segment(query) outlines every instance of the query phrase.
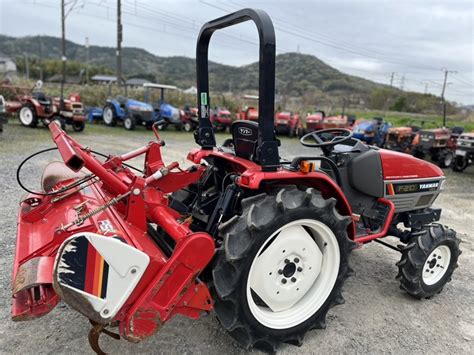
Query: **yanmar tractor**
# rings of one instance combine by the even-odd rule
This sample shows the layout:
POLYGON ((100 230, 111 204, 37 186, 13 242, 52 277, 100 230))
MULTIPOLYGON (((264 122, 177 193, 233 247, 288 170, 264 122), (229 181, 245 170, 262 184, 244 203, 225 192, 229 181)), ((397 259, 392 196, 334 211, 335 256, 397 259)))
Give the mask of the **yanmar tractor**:
POLYGON ((414 157, 369 146, 355 139, 348 129, 330 129, 311 132, 300 139, 303 145, 315 148, 315 154, 284 160, 279 156, 279 143, 274 134, 275 34, 270 17, 261 10, 244 9, 209 22, 202 27, 197 44, 197 74, 199 125, 193 136, 200 148, 189 152, 190 167, 182 168, 175 162, 165 163, 160 152, 164 145, 155 126, 156 140, 121 156, 104 155, 78 143, 53 123, 48 127, 64 162, 50 163, 43 172, 41 192, 31 193, 21 200, 13 275, 13 321, 31 320, 49 313, 61 300, 90 320, 93 326, 88 339, 96 353, 103 353, 98 343, 100 333, 137 342, 156 333, 168 320, 179 314, 198 319, 202 312, 214 311, 222 326, 243 346, 273 351, 281 343, 301 344, 307 330, 324 328, 328 309, 343 302, 342 287, 350 273, 349 255, 355 247, 390 235, 398 237, 402 245, 398 247, 379 241, 402 253, 398 268, 401 288, 416 298, 427 298, 439 292, 451 278, 458 261, 460 241, 452 229, 437 223, 442 210, 431 207, 443 188, 445 177, 438 167, 414 157), (256 24, 260 39, 259 90, 259 122, 237 121, 232 124, 233 148, 218 148, 209 115, 208 46, 214 31, 249 20, 256 24), (126 161, 144 155, 144 170, 133 171, 126 161), (112 333, 108 327, 115 327, 118 333, 112 333))

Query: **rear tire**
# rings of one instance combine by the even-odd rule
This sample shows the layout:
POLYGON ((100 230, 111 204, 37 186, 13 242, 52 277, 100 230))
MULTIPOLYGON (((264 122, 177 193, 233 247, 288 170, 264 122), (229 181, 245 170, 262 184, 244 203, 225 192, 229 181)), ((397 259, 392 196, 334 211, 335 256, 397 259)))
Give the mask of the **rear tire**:
POLYGON ((284 187, 272 195, 262 194, 242 200, 243 215, 234 217, 219 228, 224 244, 217 252, 213 272, 213 295, 217 317, 226 330, 245 348, 255 347, 267 351, 275 351, 280 343, 300 345, 307 330, 325 328, 326 314, 331 307, 344 302, 341 292, 344 281, 352 271, 348 264, 348 257, 355 244, 347 237, 347 228, 351 218, 341 216, 335 209, 335 198, 325 200, 319 192, 309 187, 305 192, 292 187, 284 187))
POLYGON ((421 230, 413 233, 411 241, 402 249, 402 255, 401 259, 397 264, 399 271, 397 278, 400 282, 400 288, 417 299, 428 298, 441 291, 447 282, 451 281, 452 274, 457 266, 458 257, 461 253, 459 247, 460 241, 456 236, 455 231, 440 224, 432 224, 425 227, 421 230))
POLYGON ((22 125, 28 127, 34 128, 37 126, 38 122, 37 114, 35 109, 32 105, 28 104, 23 106, 20 110, 19 115, 19 119, 22 125))
POLYGON ((455 156, 452 166, 452 170, 456 172, 461 172, 465 170, 469 164, 468 158, 465 156, 455 156))

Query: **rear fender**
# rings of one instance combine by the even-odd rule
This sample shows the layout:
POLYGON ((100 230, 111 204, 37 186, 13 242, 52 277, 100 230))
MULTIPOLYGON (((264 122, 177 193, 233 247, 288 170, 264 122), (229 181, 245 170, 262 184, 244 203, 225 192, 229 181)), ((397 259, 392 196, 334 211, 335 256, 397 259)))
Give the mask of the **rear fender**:
MULTIPOLYGON (((242 175, 240 181, 241 186, 253 189, 261 189, 264 183, 268 183, 277 182, 281 185, 292 185, 312 187, 321 192, 324 198, 327 199, 332 197, 336 199, 336 208, 341 215, 352 217, 352 210, 348 201, 340 187, 329 177, 327 175, 320 172, 315 172, 304 174, 297 172, 288 172, 265 173, 260 173, 250 174, 247 172, 242 175), (253 175, 249 180, 249 184, 247 185, 242 184, 242 181, 246 181, 242 177, 248 175, 253 175)), ((349 238, 354 239, 356 234, 353 220, 347 229, 349 238)))

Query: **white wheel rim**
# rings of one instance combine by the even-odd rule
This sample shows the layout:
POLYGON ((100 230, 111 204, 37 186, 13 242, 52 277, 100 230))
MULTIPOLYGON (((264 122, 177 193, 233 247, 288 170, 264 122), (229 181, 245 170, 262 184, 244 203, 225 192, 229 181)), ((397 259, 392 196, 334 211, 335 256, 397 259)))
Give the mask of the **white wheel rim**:
POLYGON ((130 118, 126 118, 124 121, 124 125, 126 129, 130 129, 131 125, 131 120, 130 118))
POLYGON ((107 108, 104 109, 103 114, 103 119, 106 124, 110 124, 112 122, 113 118, 113 114, 111 109, 107 107, 107 108))
POLYGON ((286 329, 299 325, 317 312, 328 298, 335 284, 339 270, 340 258, 339 244, 332 230, 325 224, 315 220, 303 219, 289 223, 278 230, 267 239, 258 252, 250 268, 246 288, 247 302, 251 312, 258 322, 267 327, 274 329, 286 329), (251 291, 258 295, 268 307, 256 303, 251 291))
POLYGON ((20 111, 20 118, 21 122, 25 125, 30 125, 33 121, 33 114, 30 108, 28 107, 23 107, 20 111))
POLYGON ((189 132, 190 130, 191 132, 191 124, 187 122, 188 123, 185 123, 184 127, 185 131, 189 132))
POLYGON ((449 155, 446 155, 445 160, 445 164, 446 166, 450 166, 452 163, 453 158, 451 154, 447 154, 449 155))
POLYGON ((422 278, 424 283, 429 286, 433 285, 440 281, 447 271, 450 263, 451 257, 451 251, 449 247, 445 245, 441 245, 434 249, 426 260, 423 269, 422 278))

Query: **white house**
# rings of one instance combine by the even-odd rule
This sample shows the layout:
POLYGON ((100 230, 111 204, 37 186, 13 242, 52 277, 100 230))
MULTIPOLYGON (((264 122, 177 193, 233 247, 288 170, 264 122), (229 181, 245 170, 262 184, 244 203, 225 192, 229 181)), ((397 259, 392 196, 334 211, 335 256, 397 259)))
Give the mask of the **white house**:
POLYGON ((18 70, 17 69, 15 62, 10 58, 0 53, 0 73, 3 74, 14 73, 18 70))

